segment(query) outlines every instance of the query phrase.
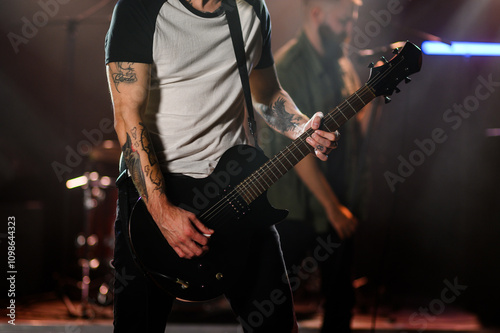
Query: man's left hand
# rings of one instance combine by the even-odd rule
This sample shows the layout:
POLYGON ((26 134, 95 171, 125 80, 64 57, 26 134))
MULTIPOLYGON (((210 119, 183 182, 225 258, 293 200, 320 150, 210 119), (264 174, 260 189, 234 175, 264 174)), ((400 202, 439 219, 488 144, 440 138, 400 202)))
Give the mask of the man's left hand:
POLYGON ((310 128, 314 129, 315 131, 311 136, 306 139, 307 143, 311 145, 314 149, 315 154, 320 160, 325 161, 328 159, 328 155, 333 149, 337 148, 337 142, 340 137, 340 133, 337 131, 333 132, 327 132, 319 129, 323 116, 323 112, 317 112, 306 124, 304 128, 304 132, 310 128))

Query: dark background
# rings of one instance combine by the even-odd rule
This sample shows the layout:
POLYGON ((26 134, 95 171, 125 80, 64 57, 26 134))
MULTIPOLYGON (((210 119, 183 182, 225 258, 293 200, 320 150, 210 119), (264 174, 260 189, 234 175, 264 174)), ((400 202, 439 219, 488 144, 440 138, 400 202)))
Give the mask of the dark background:
MULTIPOLYGON (((446 280, 468 286, 453 304, 476 313, 486 322, 494 319, 498 311, 500 251, 497 240, 500 235, 500 136, 486 136, 487 128, 500 128, 500 90, 498 86, 455 130, 443 117, 447 110, 474 95, 482 77, 500 83, 500 57, 424 56, 422 71, 414 76, 410 85, 401 84, 402 92, 376 114, 367 148, 372 179, 370 219, 360 226, 357 238, 356 276, 367 276, 374 290, 385 290, 381 300, 393 306, 427 306, 431 300, 440 298, 446 280), (433 152, 392 190, 384 175, 387 171, 397 174, 401 158, 408 160, 419 149, 415 141, 429 139, 436 128, 442 128, 447 138, 445 142, 436 144, 433 152)), ((116 177, 117 165, 96 158, 89 150, 100 151, 102 142, 107 139, 116 140, 107 123, 113 118, 105 75, 103 44, 114 2, 95 0, 36 1, 32 0, 2 0, 0 4, 0 96, 2 116, 0 123, 0 208, 3 220, 0 232, 5 233, 8 216, 16 216, 17 262, 17 290, 19 296, 30 296, 61 289, 67 277, 78 278, 77 252, 74 244, 77 234, 85 229, 81 189, 67 190, 64 181, 95 169, 103 175, 116 177), (85 147, 86 132, 94 133, 94 141, 85 147), (58 174, 54 168, 54 161, 68 168, 58 174), (67 161, 69 152, 82 149, 75 159, 67 161), (57 3, 45 13, 40 3, 57 3), (12 42, 13 34, 24 40, 15 47, 12 42), (41 25, 27 31, 25 21, 41 25)), ((451 41, 499 42, 500 32, 497 14, 500 10, 500 2, 492 0, 407 0, 395 1, 365 0, 357 27, 370 36, 362 43, 353 41, 354 48, 373 48, 401 40, 410 40, 418 45, 430 35, 451 41)), ((268 0, 273 22, 273 47, 275 51, 295 34, 300 26, 299 0, 268 0)), ((113 190, 107 189, 108 198, 100 218, 91 219, 92 228, 103 228, 111 234, 114 204, 113 190)), ((377 58, 369 58, 356 60, 363 81, 368 78, 367 64, 377 58)), ((2 235, 0 250, 6 254, 5 239, 2 235)), ((106 161, 115 159, 116 153, 108 152, 106 161)))

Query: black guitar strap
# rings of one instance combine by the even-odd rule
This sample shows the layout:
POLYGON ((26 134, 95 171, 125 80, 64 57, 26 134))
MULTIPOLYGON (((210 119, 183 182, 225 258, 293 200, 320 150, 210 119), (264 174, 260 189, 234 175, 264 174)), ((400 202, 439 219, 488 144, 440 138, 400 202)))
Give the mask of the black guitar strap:
POLYGON ((229 27, 240 76, 245 97, 248 115, 248 124, 250 133, 253 137, 255 146, 258 147, 256 128, 256 124, 255 120, 250 88, 249 79, 246 63, 246 57, 242 32, 239 14, 235 0, 223 0, 222 5, 225 11, 229 27))

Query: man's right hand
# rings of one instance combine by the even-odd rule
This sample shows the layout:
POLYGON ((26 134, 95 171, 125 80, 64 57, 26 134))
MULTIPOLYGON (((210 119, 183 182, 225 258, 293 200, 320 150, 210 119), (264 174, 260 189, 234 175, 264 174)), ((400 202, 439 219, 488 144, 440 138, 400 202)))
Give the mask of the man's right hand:
POLYGON ((209 248, 208 245, 209 239, 214 231, 205 226, 201 221, 199 221, 195 214, 173 205, 169 204, 166 212, 157 224, 163 235, 170 245, 181 258, 189 259, 200 256, 207 252, 209 248))

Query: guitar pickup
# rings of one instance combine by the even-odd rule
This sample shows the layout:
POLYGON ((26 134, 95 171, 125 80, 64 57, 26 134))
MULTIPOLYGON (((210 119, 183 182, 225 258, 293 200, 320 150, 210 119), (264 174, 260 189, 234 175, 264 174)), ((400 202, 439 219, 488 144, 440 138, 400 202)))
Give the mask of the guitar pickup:
POLYGON ((230 197, 226 197, 226 200, 229 206, 232 208, 238 219, 242 218, 249 210, 248 206, 244 200, 238 195, 239 196, 230 197))

